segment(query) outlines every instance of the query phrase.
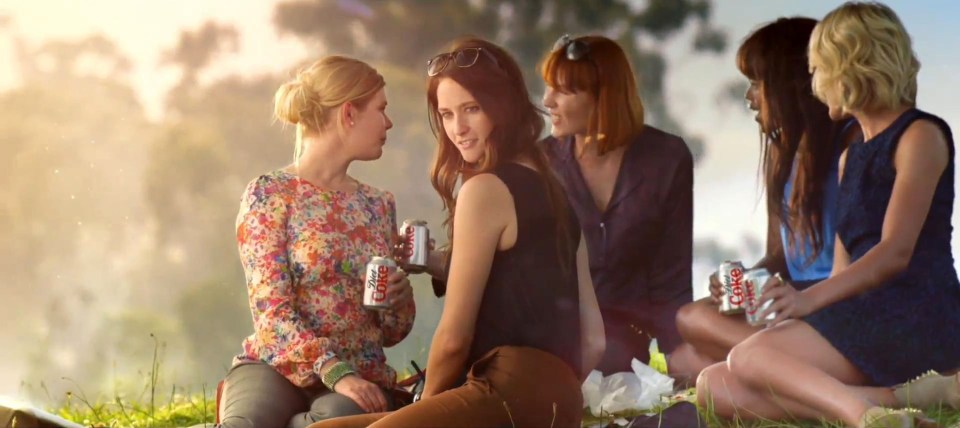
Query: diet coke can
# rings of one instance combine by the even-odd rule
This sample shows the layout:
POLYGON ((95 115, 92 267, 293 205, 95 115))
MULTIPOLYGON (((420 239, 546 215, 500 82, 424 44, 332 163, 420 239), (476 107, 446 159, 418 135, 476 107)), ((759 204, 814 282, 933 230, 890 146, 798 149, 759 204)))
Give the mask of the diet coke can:
POLYGON ((404 264, 409 267, 411 272, 418 271, 426 271, 429 253, 429 230, 425 221, 421 220, 405 220, 400 228, 401 248, 401 257, 404 264))
POLYGON ((758 326, 774 319, 775 314, 770 314, 764 319, 760 318, 761 313, 765 310, 772 304, 773 300, 767 301, 761 308, 759 301, 764 289, 766 283, 771 276, 769 272, 763 268, 759 268, 746 271, 743 280, 746 290, 746 321, 752 326, 758 326))
POLYGON ((718 272, 719 280, 722 286, 723 293, 719 309, 720 313, 728 315, 733 314, 744 313, 746 306, 746 294, 743 281, 745 269, 742 263, 738 261, 726 261, 720 265, 718 272))
POLYGON ((387 291, 388 279, 391 274, 397 270, 397 265, 393 260, 383 257, 373 257, 366 267, 364 286, 363 306, 369 309, 379 310, 383 310, 389 307, 387 300, 387 291))

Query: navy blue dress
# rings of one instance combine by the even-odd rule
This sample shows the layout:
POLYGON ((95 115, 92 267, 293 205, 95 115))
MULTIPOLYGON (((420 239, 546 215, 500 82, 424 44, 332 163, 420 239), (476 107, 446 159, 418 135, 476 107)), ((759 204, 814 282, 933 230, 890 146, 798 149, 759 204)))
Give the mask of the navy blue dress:
POLYGON ((915 120, 922 119, 937 124, 945 134, 949 147, 949 162, 937 185, 931 205, 907 269, 878 287, 820 310, 804 319, 876 385, 889 386, 903 382, 929 369, 946 370, 960 366, 960 289, 951 249, 952 215, 954 200, 954 146, 949 126, 942 119, 916 109, 910 109, 897 118, 889 127, 866 142, 859 140, 849 145, 837 203, 836 228, 853 264, 879 242, 885 213, 891 196, 896 173, 893 163, 893 155, 903 131, 915 120))

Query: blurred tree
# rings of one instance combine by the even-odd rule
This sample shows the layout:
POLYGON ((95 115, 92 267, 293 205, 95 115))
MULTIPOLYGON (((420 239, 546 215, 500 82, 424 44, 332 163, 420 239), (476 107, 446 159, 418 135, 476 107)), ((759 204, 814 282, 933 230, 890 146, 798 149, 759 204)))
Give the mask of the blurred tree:
POLYGON ((598 33, 613 38, 624 46, 639 76, 641 91, 652 124, 684 136, 697 159, 705 150, 700 138, 684 134, 681 124, 669 110, 664 93, 664 79, 667 69, 661 43, 692 26, 691 46, 694 51, 717 53, 726 49, 726 35, 712 26, 710 20, 711 4, 709 0, 588 1, 578 0, 527 0, 520 2, 505 0, 455 0, 440 2, 409 0, 376 1, 350 0, 325 1, 289 0, 277 5, 274 20, 279 28, 303 38, 317 40, 330 48, 368 58, 374 58, 414 70, 422 76, 425 61, 440 49, 442 44, 466 33, 476 34, 502 44, 514 54, 527 74, 527 82, 536 94, 542 90, 542 83, 534 71, 538 62, 560 35, 598 33))
POLYGON ((238 31, 232 27, 208 22, 194 30, 183 31, 176 46, 163 54, 162 64, 179 68, 181 72, 180 82, 168 93, 165 120, 155 138, 150 142, 149 159, 143 182, 149 215, 156 223, 158 245, 163 249, 162 256, 154 260, 148 277, 164 286, 172 305, 171 312, 182 322, 187 352, 195 363, 185 380, 193 387, 216 382, 225 372, 211 367, 228 367, 232 355, 238 353, 241 339, 251 330, 245 285, 236 250, 234 226, 241 193, 249 181, 258 175, 287 163, 292 157, 292 137, 271 121, 273 94, 280 81, 273 76, 227 77, 202 85, 200 77, 219 55, 238 49, 238 31))
POLYGON ((91 368, 79 349, 90 342, 100 324, 100 318, 91 316, 125 304, 136 285, 129 281, 149 228, 143 219, 139 180, 144 162, 143 142, 153 131, 127 79, 130 62, 106 37, 93 36, 72 41, 52 41, 33 47, 14 35, 21 85, 0 95, 0 168, 5 176, 0 191, 0 266, 4 279, 0 288, 7 311, 0 311, 0 324, 28 340, 0 350, 0 359, 34 354, 29 363, 27 381, 52 380, 91 368))

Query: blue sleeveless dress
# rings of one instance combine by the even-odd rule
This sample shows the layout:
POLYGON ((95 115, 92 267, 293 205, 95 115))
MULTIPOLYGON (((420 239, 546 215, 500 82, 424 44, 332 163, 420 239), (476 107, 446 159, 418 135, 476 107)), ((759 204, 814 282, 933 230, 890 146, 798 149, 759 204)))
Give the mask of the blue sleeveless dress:
POLYGON ((876 288, 832 305, 808 316, 804 319, 876 385, 889 386, 903 382, 930 369, 942 371, 960 367, 960 287, 951 250, 952 218, 954 199, 954 146, 950 128, 942 119, 916 109, 910 109, 897 118, 889 127, 866 142, 859 140, 849 146, 837 202, 836 230, 853 263, 880 242, 882 226, 896 176, 892 156, 904 130, 916 120, 927 120, 939 126, 945 135, 949 146, 949 162, 937 185, 930 208, 907 269, 876 288))

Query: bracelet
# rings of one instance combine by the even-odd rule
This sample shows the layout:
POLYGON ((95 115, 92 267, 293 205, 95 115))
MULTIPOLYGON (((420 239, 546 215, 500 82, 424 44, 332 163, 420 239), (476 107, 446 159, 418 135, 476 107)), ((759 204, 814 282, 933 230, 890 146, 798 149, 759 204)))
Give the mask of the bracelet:
POLYGON ((350 367, 350 365, 344 362, 337 362, 324 374, 321 377, 321 382, 332 392, 336 383, 346 376, 356 372, 350 367))

